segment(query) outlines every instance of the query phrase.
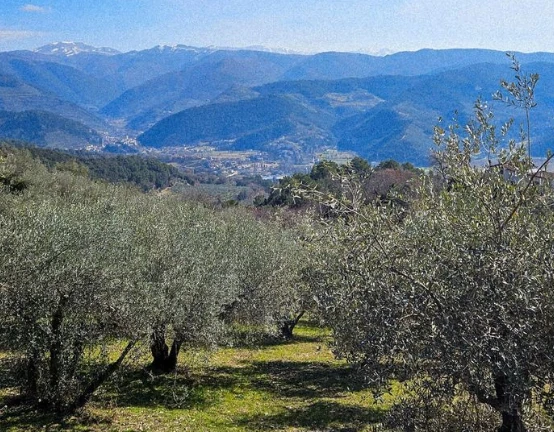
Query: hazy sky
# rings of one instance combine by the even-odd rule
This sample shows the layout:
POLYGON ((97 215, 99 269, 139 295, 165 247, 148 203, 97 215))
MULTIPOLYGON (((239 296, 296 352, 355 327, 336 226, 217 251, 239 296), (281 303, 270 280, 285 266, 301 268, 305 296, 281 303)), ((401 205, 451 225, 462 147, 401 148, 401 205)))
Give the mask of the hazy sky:
POLYGON ((197 46, 211 46, 244 47, 256 45, 307 52, 334 51, 363 51, 367 52, 416 50, 422 48, 448 48, 471 47, 530 52, 535 51, 554 51, 554 1, 550 0, 272 0, 33 0, 29 2, 14 0, 0 0, 0 50, 30 49, 55 41, 78 41, 97 46, 109 46, 123 51, 148 48, 160 44, 183 44, 197 46))

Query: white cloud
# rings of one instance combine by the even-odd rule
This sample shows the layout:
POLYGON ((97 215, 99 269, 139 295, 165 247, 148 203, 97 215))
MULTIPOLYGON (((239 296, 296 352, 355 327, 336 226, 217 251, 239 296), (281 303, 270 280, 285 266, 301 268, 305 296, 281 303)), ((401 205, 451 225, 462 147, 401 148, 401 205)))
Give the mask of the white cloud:
POLYGON ((31 4, 25 4, 19 9, 25 12, 38 13, 46 13, 50 11, 50 9, 44 7, 31 4))

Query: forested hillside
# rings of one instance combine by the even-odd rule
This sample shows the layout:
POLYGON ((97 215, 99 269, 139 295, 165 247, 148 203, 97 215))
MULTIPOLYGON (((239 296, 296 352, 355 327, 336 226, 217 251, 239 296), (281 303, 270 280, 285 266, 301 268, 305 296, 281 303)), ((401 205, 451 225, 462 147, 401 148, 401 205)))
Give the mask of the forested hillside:
MULTIPOLYGON (((146 146, 173 146, 209 142, 220 148, 252 148, 279 151, 280 143, 297 144, 297 153, 309 154, 319 147, 334 148, 345 151, 352 151, 368 160, 377 161, 393 159, 422 166, 429 166, 432 143, 433 126, 441 118, 448 120, 456 118, 462 122, 470 117, 474 100, 479 96, 494 106, 498 114, 515 117, 516 125, 524 121, 518 112, 494 101, 493 94, 498 86, 498 77, 506 74, 507 68, 501 65, 479 64, 456 70, 416 77, 384 76, 361 79, 348 79, 336 81, 299 81, 275 83, 253 88, 260 95, 226 105, 213 104, 200 108, 192 108, 169 117, 137 138, 146 146), (273 103, 276 97, 297 105, 295 111, 274 109, 273 103), (261 120, 264 112, 270 110, 273 116, 263 122, 268 129, 260 129, 260 125, 253 118, 261 120), (282 127, 269 130, 270 125, 277 123, 282 127), (292 127, 291 121, 298 123, 303 127, 292 127)), ((539 98, 539 107, 534 114, 537 120, 535 129, 536 155, 541 155, 552 143, 550 131, 554 125, 552 121, 554 109, 550 104, 549 88, 554 88, 554 64, 528 64, 529 69, 539 71, 542 78, 538 87, 545 90, 539 98)), ((277 156, 284 159, 286 151, 281 149, 277 156)))
MULTIPOLYGON (((217 158, 227 150, 259 152, 256 160, 246 158, 225 174, 237 171, 252 175, 252 164, 261 158, 279 166, 276 172, 260 169, 257 174, 291 174, 291 166, 307 165, 327 150, 350 152, 377 163, 389 159, 428 167, 434 123, 440 118, 449 120, 457 116, 461 123, 471 115, 473 101, 479 96, 490 104, 501 77, 509 75, 509 61, 503 52, 484 50, 426 50, 398 53, 382 57, 351 53, 330 52, 311 55, 283 54, 260 51, 168 46, 124 53, 72 43, 59 43, 33 51, 0 52, 0 109, 14 113, 24 111, 44 111, 79 122, 103 135, 107 146, 137 138, 145 147, 158 149, 157 154, 178 156, 196 147, 210 147, 217 158)), ((525 69, 537 71, 541 76, 540 102, 536 111, 535 156, 540 156, 552 143, 550 135, 554 107, 552 94, 554 55, 547 53, 518 54, 525 69)), ((19 136, 34 136, 37 132, 33 123, 28 120, 19 136)), ((503 115, 519 115, 500 105, 494 108, 503 115)), ((236 155, 223 154, 228 161, 233 161, 236 155)), ((138 151, 149 152, 140 145, 138 151)), ((515 118, 517 125, 524 119, 515 118)), ((104 151, 102 145, 94 151, 104 151)))
POLYGON ((102 137, 95 131, 79 122, 72 120, 44 111, 32 111, 14 112, 0 111, 0 139, 9 139, 25 141, 35 145, 43 147, 66 148, 82 148, 93 145, 100 145, 102 142, 102 137))
POLYGON ((155 159, 138 156, 96 156, 81 152, 69 153, 51 149, 45 149, 37 147, 29 147, 23 142, 9 142, 0 142, 0 149, 6 152, 15 151, 19 148, 24 150, 17 151, 22 155, 27 154, 31 157, 35 158, 50 169, 72 172, 93 179, 102 180, 113 183, 128 183, 133 184, 146 191, 154 188, 161 189, 169 187, 180 181, 191 185, 194 180, 170 165, 161 162, 155 159))

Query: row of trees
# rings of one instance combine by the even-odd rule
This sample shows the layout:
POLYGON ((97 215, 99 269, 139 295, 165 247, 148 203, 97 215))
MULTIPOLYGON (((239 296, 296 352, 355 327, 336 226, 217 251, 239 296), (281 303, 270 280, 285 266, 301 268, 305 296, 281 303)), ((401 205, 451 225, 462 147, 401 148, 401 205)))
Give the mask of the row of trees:
POLYGON ((216 211, 173 197, 140 193, 131 188, 96 183, 64 171, 49 172, 44 166, 13 151, 3 153, 0 162, 0 175, 6 185, 0 196, 0 348, 19 355, 24 393, 37 403, 60 412, 70 411, 85 404, 92 394, 121 364, 137 345, 148 343, 152 354, 152 368, 158 372, 167 372, 175 368, 179 351, 184 347, 212 346, 227 340, 234 327, 277 331, 297 307, 296 290, 302 263, 300 248, 291 234, 276 224, 256 220, 246 211, 238 208, 216 211), (15 191, 10 184, 24 185, 15 191))

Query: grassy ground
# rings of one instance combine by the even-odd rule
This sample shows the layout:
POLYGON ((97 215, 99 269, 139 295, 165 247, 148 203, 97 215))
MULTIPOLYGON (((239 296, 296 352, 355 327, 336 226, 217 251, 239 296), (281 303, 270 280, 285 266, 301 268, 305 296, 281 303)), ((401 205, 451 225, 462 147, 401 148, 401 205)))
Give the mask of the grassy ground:
MULTIPOLYGON (((16 382, 0 382, 0 431, 6 431, 202 431, 373 431, 394 395, 389 395, 378 401, 374 400, 370 391, 364 388, 354 371, 345 364, 334 359, 326 344, 328 334, 307 322, 303 322, 297 327, 295 341, 267 344, 253 348, 224 348, 209 356, 200 353, 184 355, 180 359, 182 365, 178 372, 169 376, 152 376, 144 369, 147 359, 138 360, 127 366, 117 379, 104 388, 78 416, 62 420, 22 408, 2 408, 8 399, 15 394, 16 382)), ((0 365, 8 360, 0 358, 0 365)))

